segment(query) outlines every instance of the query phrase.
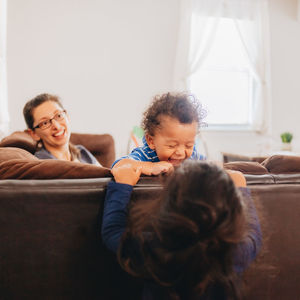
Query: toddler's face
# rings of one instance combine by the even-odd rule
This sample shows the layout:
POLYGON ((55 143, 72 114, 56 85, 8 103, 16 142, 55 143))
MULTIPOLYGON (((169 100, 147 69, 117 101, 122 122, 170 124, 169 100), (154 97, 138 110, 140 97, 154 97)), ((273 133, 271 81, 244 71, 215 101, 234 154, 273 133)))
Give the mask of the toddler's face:
POLYGON ((167 161, 176 166, 186 159, 192 155, 195 139, 197 132, 197 123, 186 124, 180 123, 177 119, 166 116, 161 116, 161 127, 156 129, 153 136, 146 135, 146 139, 148 144, 151 149, 156 150, 156 152, 160 161, 167 161))

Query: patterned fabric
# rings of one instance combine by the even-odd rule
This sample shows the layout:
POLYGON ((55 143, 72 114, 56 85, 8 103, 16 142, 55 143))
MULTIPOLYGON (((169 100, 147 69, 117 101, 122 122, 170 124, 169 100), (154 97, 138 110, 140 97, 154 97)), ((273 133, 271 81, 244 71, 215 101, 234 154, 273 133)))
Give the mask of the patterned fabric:
MULTIPOLYGON (((160 161, 155 150, 151 149, 148 145, 146 141, 145 137, 143 137, 143 146, 138 147, 132 150, 132 152, 128 155, 122 157, 116 160, 112 165, 112 167, 119 161, 126 158, 135 160, 139 161, 154 162, 158 162, 160 161)), ((206 160, 205 156, 197 152, 195 145, 194 145, 192 154, 190 158, 188 159, 197 160, 206 160)))

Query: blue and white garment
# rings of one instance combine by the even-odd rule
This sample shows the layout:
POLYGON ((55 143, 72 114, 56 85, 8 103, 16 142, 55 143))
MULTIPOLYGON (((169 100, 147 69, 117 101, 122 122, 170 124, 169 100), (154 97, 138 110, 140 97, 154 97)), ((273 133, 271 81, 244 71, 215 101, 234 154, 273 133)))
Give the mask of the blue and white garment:
MULTIPOLYGON (((122 157, 116 160, 112 165, 112 167, 119 161, 123 159, 131 159, 139 161, 154 162, 158 162, 160 161, 157 155, 156 151, 150 148, 146 141, 145 136, 143 138, 143 146, 138 147, 132 150, 132 152, 128 155, 122 157)), ((194 144, 192 155, 187 159, 198 160, 206 160, 205 156, 197 152, 195 145, 194 144)))

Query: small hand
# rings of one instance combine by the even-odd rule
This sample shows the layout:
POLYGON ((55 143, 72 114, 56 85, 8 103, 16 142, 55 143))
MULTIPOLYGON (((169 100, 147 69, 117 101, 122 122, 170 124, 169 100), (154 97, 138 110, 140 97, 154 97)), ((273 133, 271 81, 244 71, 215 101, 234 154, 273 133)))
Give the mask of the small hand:
POLYGON ((226 171, 233 181, 236 186, 239 187, 246 187, 247 183, 246 185, 246 180, 243 174, 239 171, 230 170, 226 170, 226 171))
POLYGON ((111 171, 114 177, 116 182, 125 184, 134 185, 137 183, 140 177, 142 167, 140 166, 134 166, 133 164, 127 163, 129 164, 123 164, 119 166, 115 166, 111 171))

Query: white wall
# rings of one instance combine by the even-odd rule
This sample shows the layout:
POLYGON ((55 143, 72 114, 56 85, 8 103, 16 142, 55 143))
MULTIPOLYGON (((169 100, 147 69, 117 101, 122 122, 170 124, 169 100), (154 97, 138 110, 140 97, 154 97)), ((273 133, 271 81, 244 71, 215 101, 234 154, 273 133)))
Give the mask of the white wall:
MULTIPOLYGON (((142 112, 146 107, 152 96, 158 93, 168 91, 172 88, 172 78, 179 18, 179 0, 25 0, 8 0, 8 85, 9 109, 11 116, 11 131, 25 129, 25 124, 21 115, 24 102, 39 93, 48 92, 60 95, 72 119, 73 131, 93 133, 110 133, 115 137, 118 157, 126 151, 129 132, 133 125, 139 124, 142 112)), ((298 130, 300 123, 298 116, 300 109, 300 19, 297 20, 297 0, 270 0, 271 61, 272 103, 270 107, 270 125, 267 135, 258 135, 252 132, 217 132, 205 131, 203 135, 207 142, 210 154, 212 159, 221 159, 220 151, 255 154, 279 150, 281 132, 288 130, 294 133, 294 150, 300 152, 300 134, 298 130)))
POLYGON ((291 131, 294 135, 294 146, 300 153, 300 120, 299 116, 300 108, 300 15, 297 19, 297 1, 300 5, 300 0, 271 0, 271 41, 272 81, 272 127, 274 136, 278 136, 285 130, 291 131))
POLYGON ((146 107, 153 95, 170 90, 172 83, 172 78, 179 13, 179 1, 175 0, 100 0, 8 0, 8 47, 7 51, 9 111, 11 115, 11 131, 25 129, 22 112, 25 102, 39 93, 46 92, 58 94, 62 98, 65 108, 70 112, 73 132, 100 133, 110 133, 115 137, 118 156, 125 153, 130 130, 135 125, 139 125, 142 112, 146 107))

